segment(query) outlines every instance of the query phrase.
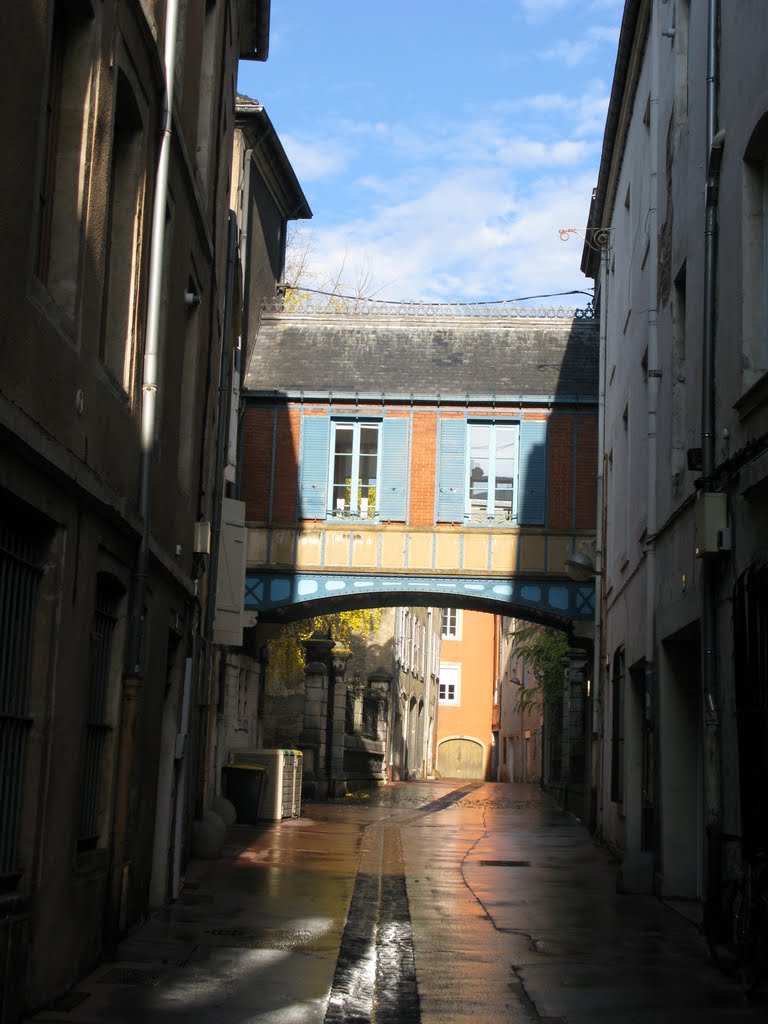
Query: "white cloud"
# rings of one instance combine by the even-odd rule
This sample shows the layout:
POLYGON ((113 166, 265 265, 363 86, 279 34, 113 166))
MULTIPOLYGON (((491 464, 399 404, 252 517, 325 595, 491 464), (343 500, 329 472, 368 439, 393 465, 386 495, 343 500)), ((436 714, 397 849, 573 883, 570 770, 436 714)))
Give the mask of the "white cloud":
POLYGON ((477 171, 448 172, 402 202, 381 205, 371 218, 326 227, 320 220, 311 226, 313 262, 319 280, 334 280, 343 265, 342 287, 355 292, 357 281, 369 271, 382 299, 431 299, 437 301, 511 298, 588 287, 579 269, 582 246, 578 239, 563 243, 558 235, 561 229, 585 224, 594 177, 591 171, 574 176, 550 176, 535 181, 527 190, 499 170, 486 169, 477 171))
POLYGON ((541 93, 523 97, 513 102, 507 102, 495 105, 492 111, 498 116, 511 118, 532 112, 536 115, 535 124, 538 128, 554 132, 561 136, 571 134, 577 138, 583 138, 592 135, 602 137, 609 99, 609 94, 604 81, 594 79, 581 94, 567 95, 561 92, 541 93))
POLYGON ((605 44, 615 44, 618 39, 618 29, 611 26, 591 26, 582 38, 561 38, 554 45, 539 53, 540 57, 562 63, 569 67, 575 67, 580 65, 590 58, 599 47, 605 44))
POLYGON ((601 12, 612 12, 616 14, 620 20, 625 4, 625 0, 591 0, 590 7, 590 11, 601 12))
POLYGON ((540 21, 550 17, 563 11, 570 6, 572 0, 520 0, 520 5, 527 18, 532 21, 540 21))
POLYGON ((584 141, 560 141, 548 143, 523 138, 509 140, 499 150, 498 157, 505 165, 529 168, 571 165, 579 163, 589 152, 590 147, 584 141))
POLYGON ((281 141, 292 166, 300 181, 306 182, 319 180, 332 177, 346 167, 350 158, 349 149, 337 140, 303 140, 289 134, 281 135, 281 141))
MULTIPOLYGON (((339 175, 333 219, 324 213, 324 203, 312 202, 316 217, 301 229, 311 248, 312 286, 356 294, 367 281, 366 293, 393 300, 447 301, 512 298, 589 287, 580 270, 582 244, 577 237, 561 242, 559 230, 586 225, 608 98, 602 81, 588 82, 583 92, 571 95, 557 88, 493 108, 486 117, 474 120, 444 121, 418 129, 402 121, 338 121, 328 127, 327 138, 316 142, 303 136, 301 155, 320 172, 331 174, 334 158, 346 173, 339 175)), ((301 181, 307 175, 299 156, 285 143, 301 181)), ((329 177, 324 186, 337 189, 336 178, 329 177)), ((575 301, 563 296, 563 305, 575 301)))

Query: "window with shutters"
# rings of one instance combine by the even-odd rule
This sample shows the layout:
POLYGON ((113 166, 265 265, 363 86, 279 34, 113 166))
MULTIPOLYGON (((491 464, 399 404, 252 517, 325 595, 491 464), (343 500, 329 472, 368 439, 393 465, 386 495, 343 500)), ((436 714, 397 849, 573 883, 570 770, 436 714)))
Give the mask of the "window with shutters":
POLYGON ((118 70, 115 97, 106 249, 107 257, 106 281, 101 348, 103 362, 113 378, 128 395, 132 392, 137 354, 137 334, 139 327, 139 288, 146 161, 144 123, 137 99, 126 75, 118 70))
POLYGON ((110 682, 116 669, 113 660, 113 637, 122 590, 118 581, 109 574, 100 573, 97 582, 95 607, 92 618, 89 641, 88 682, 88 701, 86 709, 86 721, 81 758, 81 778, 79 790, 80 807, 77 846, 78 851, 93 850, 100 844, 103 822, 103 802, 108 743, 111 731, 110 710, 110 682))
POLYGON ((24 770, 28 737, 32 727, 31 698, 32 666, 39 584, 43 574, 43 535, 31 524, 24 521, 23 514, 15 515, 7 508, 0 507, 0 640, 0 806, 0 893, 13 889, 22 875, 19 846, 23 805, 24 770))
POLYGON ((35 272, 56 304, 70 316, 74 316, 81 249, 82 206, 81 193, 89 124, 89 94, 92 86, 91 61, 94 15, 90 0, 74 3, 58 0, 53 7, 46 102, 43 123, 43 157, 38 199, 39 215, 35 259, 35 272))
POLYGON ((742 313, 742 381, 745 392, 768 374, 768 112, 764 112, 753 131, 745 152, 743 167, 742 265, 743 285, 741 292, 743 298, 742 313))
POLYGON ((482 420, 445 419, 440 423, 438 479, 438 521, 483 525, 544 525, 546 504, 547 423, 545 419, 517 420, 508 419, 482 420))
POLYGON ((331 422, 331 447, 332 455, 329 486, 330 494, 330 515, 349 516, 364 519, 377 518, 378 480, 380 460, 380 423, 364 422, 331 422))
POLYGON ((470 521, 506 520, 511 521, 516 514, 516 477, 518 438, 517 424, 487 423, 470 423, 468 427, 468 460, 466 490, 466 514, 470 521))
POLYGON ((406 521, 406 489, 408 454, 408 420, 404 418, 380 419, 345 417, 334 418, 310 414, 303 417, 300 463, 299 514, 304 519, 350 518, 360 521, 406 521))

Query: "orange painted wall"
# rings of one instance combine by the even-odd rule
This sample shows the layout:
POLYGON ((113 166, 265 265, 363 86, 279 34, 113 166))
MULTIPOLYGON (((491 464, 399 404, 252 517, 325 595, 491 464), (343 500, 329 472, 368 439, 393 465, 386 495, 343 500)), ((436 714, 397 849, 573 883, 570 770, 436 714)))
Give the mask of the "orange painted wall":
POLYGON ((480 741, 485 747, 485 777, 490 778, 490 765, 492 746, 492 724, 494 685, 497 672, 497 618, 489 613, 460 610, 460 639, 441 639, 441 663, 460 664, 460 705, 439 704, 437 730, 439 768, 439 745, 442 739, 463 737, 480 741))

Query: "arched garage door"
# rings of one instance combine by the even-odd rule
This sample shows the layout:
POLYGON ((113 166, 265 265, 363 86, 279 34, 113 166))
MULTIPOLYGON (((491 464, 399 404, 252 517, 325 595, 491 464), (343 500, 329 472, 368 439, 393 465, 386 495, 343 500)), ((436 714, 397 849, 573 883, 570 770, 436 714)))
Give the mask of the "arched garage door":
POLYGON ((443 778, 484 779, 484 750, 482 744, 474 740, 463 738, 445 740, 438 747, 438 771, 443 778))

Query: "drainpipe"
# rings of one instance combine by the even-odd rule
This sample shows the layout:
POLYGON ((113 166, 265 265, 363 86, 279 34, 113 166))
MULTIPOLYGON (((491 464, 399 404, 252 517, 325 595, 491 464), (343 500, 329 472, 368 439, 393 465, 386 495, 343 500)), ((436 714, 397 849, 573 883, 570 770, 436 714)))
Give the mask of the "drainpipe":
POLYGON ((429 751, 428 746, 430 711, 430 679, 432 659, 433 639, 432 631, 433 621, 433 610, 430 606, 428 610, 427 627, 427 639, 426 662, 424 678, 425 693, 424 697, 425 713, 424 717, 422 745, 423 755, 423 778, 427 780, 429 773, 429 751))
MULTIPOLYGON (((647 363, 646 386, 647 418, 647 492, 645 558, 644 684, 643 717, 643 736, 653 720, 656 671, 656 632, 655 628, 656 588, 657 478, 657 415, 660 377, 658 342, 658 212, 659 193, 658 172, 660 139, 659 124, 659 104, 660 84, 659 51, 661 35, 661 0, 655 0, 653 9, 650 44, 651 70, 651 91, 649 107, 649 206, 648 229, 650 245, 647 327, 647 363)), ((637 823, 637 853, 642 850, 642 797, 640 803, 640 817, 637 823)), ((641 770, 640 786, 642 791, 643 775, 641 770)))
MULTIPOLYGON (((706 144, 707 168, 704 251, 704 306, 702 372, 702 474, 701 487, 704 494, 716 491, 715 470, 716 451, 715 432, 715 332, 717 265, 717 211, 720 170, 725 132, 718 131, 717 118, 719 0, 709 0, 706 99, 706 144)), ((704 732, 704 787, 705 823, 708 843, 707 884, 707 901, 711 909, 719 885, 721 854, 721 769, 720 730, 717 673, 717 567, 712 554, 702 557, 702 592, 701 641, 704 732)))
POLYGON ((601 714, 602 684, 604 660, 604 597, 603 570, 605 519, 605 403, 607 340, 608 274, 609 244, 605 241, 601 250, 599 274, 599 298, 600 304, 599 347, 598 426, 598 441, 596 491, 597 497, 595 564, 595 623, 592 695, 591 741, 594 760, 590 765, 591 775, 595 782, 597 803, 594 812, 590 811, 590 827, 600 835, 602 828, 602 796, 603 792, 600 735, 602 723, 601 714))
POLYGON ((132 582, 132 599, 126 646, 126 670, 123 685, 113 829, 113 850, 107 923, 105 940, 108 945, 127 927, 130 865, 127 860, 129 803, 129 792, 133 765, 135 732, 142 689, 142 668, 144 620, 151 533, 151 475, 156 423, 156 402, 162 339, 159 331, 161 299, 164 285, 163 274, 168 178, 172 132, 172 114, 179 0, 167 0, 164 40, 164 90, 161 119, 162 124, 155 183, 149 271, 149 284, 142 383, 141 438, 138 510, 142 523, 142 530, 132 582))
POLYGON ((165 91, 163 99, 162 124, 154 197, 151 247, 150 252, 149 283, 142 389, 140 481, 139 488, 139 515, 144 525, 134 574, 133 605, 128 638, 128 672, 132 675, 141 675, 144 605, 148 569, 151 526, 151 473, 156 423, 156 403, 162 339, 159 331, 161 302, 164 284, 163 273, 169 166, 172 134, 172 113, 179 0, 168 0, 165 29, 165 91))
POLYGON ((252 147, 245 151, 243 163, 243 178, 239 203, 240 239, 240 258, 242 277, 242 288, 244 312, 244 318, 247 323, 249 293, 247 271, 249 265, 248 252, 250 244, 251 224, 251 206, 250 199, 252 166, 255 152, 252 147))

